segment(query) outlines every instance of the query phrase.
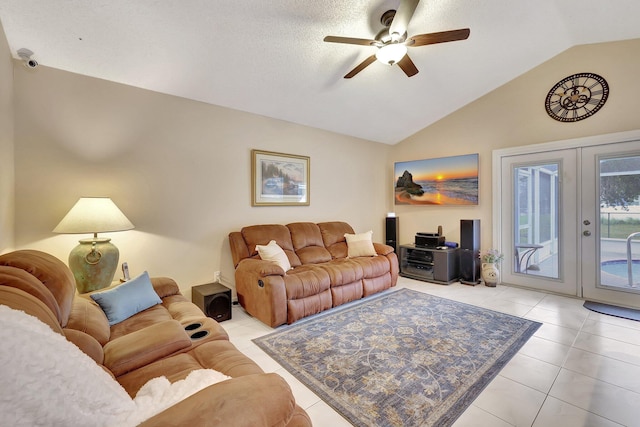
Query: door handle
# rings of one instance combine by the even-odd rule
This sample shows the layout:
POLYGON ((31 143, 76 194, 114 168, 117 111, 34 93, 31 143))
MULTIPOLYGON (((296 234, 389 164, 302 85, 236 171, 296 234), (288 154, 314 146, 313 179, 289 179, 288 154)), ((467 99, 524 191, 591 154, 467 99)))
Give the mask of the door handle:
POLYGON ((583 230, 583 235, 586 236, 591 236, 591 232, 589 230, 585 230, 584 232, 583 230))
POLYGON ((585 220, 584 219, 583 224, 587 226, 591 224, 589 220, 585 220))

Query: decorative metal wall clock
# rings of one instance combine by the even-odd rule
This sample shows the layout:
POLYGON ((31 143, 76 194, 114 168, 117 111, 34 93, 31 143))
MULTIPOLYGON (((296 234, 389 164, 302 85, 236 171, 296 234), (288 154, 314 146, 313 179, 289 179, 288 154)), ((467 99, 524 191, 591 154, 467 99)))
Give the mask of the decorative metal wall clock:
POLYGON ((608 97, 609 91, 609 86, 604 78, 594 73, 579 73, 567 77, 559 81, 548 93, 545 102, 545 107, 549 116, 556 120, 563 122, 575 122, 588 118, 597 112, 605 103, 608 97))

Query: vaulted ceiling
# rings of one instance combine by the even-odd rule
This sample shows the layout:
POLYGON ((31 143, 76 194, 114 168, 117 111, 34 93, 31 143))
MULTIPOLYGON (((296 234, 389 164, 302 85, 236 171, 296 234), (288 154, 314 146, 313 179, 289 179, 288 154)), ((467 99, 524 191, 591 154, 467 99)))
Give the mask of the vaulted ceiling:
MULTIPOLYGON (((640 38, 640 3, 636 0, 545 0, 525 1, 503 0, 421 0, 407 30, 412 35, 470 27, 469 40, 409 48, 409 53, 420 72, 409 79, 398 67, 375 62, 351 79, 343 79, 344 75, 376 51, 376 47, 322 42, 326 35, 372 38, 383 28, 379 18, 386 10, 398 8, 400 0, 194 0, 172 1, 146 0, 0 0, 0 17, 13 56, 22 47, 34 51, 33 59, 46 66, 239 110, 388 144, 396 143, 574 45, 640 38)), ((565 75, 550 76, 549 86, 565 75)), ((595 70, 567 70, 567 74, 595 70)))

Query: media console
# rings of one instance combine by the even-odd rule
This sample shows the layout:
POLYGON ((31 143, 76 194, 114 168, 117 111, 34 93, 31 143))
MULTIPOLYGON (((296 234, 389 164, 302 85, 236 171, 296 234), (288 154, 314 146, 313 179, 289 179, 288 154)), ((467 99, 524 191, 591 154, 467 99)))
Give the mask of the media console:
POLYGON ((457 248, 452 248, 442 249, 421 247, 413 244, 399 245, 399 253, 400 275, 416 279, 443 284, 448 284, 459 280, 459 257, 457 248))

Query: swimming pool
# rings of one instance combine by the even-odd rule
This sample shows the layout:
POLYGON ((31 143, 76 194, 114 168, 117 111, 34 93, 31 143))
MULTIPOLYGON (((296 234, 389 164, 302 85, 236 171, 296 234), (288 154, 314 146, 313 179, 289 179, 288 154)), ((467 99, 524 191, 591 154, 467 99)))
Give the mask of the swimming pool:
MULTIPOLYGON (((601 263, 601 270, 609 274, 621 277, 628 279, 628 271, 627 260, 609 260, 601 263)), ((640 260, 632 260, 632 271, 634 282, 640 279, 640 260)))

